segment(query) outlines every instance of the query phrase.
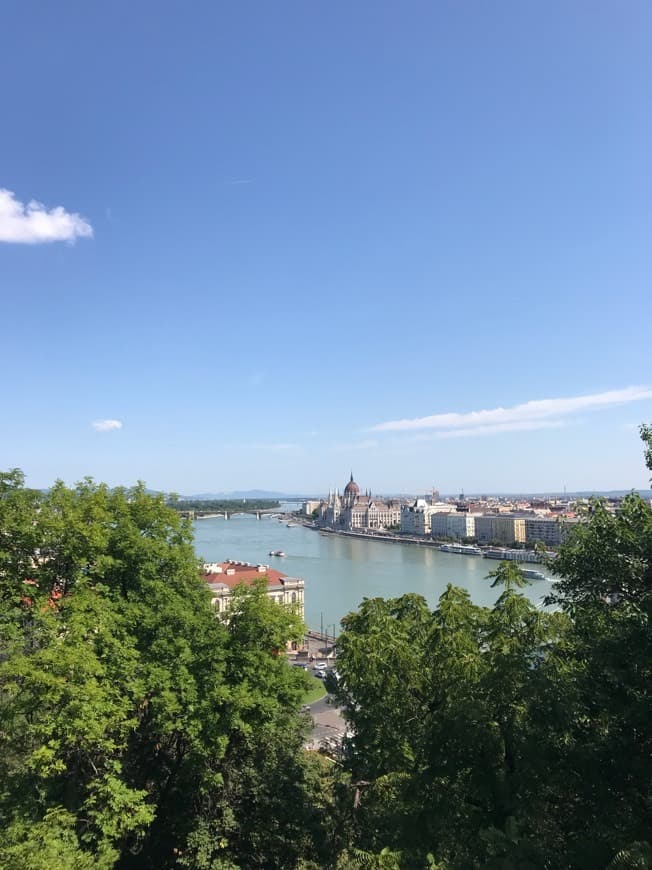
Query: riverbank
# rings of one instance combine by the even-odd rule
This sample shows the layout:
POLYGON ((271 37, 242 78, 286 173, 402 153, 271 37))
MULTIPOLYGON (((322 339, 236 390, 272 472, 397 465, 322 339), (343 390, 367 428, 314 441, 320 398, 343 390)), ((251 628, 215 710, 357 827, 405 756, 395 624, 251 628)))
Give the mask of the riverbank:
MULTIPOLYGON (((442 551, 441 547, 451 543, 450 541, 443 541, 399 534, 343 530, 317 526, 308 522, 300 522, 304 527, 328 535, 333 535, 360 539, 368 541, 377 541, 395 544, 407 544, 425 548, 434 549, 448 554, 470 556, 498 560, 502 560, 533 564, 540 564, 545 561, 540 554, 532 550, 525 550, 482 545, 478 545, 479 553, 460 552, 455 550, 448 550, 442 551)), ((545 555, 549 558, 554 558, 555 554, 550 552, 545 555)))
POLYGON ((310 528, 318 531, 322 533, 362 539, 370 541, 376 541, 392 543, 405 543, 438 549, 443 542, 411 536, 394 535, 390 533, 383 534, 324 528, 305 524, 305 528, 310 528))

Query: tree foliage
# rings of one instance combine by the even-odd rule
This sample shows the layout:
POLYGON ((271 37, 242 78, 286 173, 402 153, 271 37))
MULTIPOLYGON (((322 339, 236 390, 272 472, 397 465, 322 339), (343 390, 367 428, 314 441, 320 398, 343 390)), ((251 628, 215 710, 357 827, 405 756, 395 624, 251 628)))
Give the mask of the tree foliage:
MULTIPOLYGON (((536 606, 522 592, 526 579, 516 563, 502 562, 487 578, 497 596, 493 607, 476 606, 466 591, 449 585, 432 610, 419 595, 366 600, 343 620, 334 688, 349 726, 341 757, 330 759, 302 750, 306 720, 299 711, 307 675, 286 665, 281 649, 304 628, 293 612, 269 601, 263 584, 235 591, 228 618, 216 616, 196 565, 189 523, 142 487, 112 491, 87 479, 72 490, 59 483, 46 494, 27 489, 19 471, 0 474, 0 866, 15 870, 139 868, 298 868, 396 867, 456 870, 560 870, 650 866, 652 835, 652 507, 632 492, 615 513, 595 499, 551 565, 558 578, 545 605, 536 606)), ((648 465, 652 472, 652 428, 642 427, 648 465)))
POLYGON ((321 819, 312 809, 313 776, 301 750, 305 724, 298 711, 306 675, 288 666, 278 651, 303 630, 295 614, 270 602, 263 587, 237 591, 231 621, 220 621, 213 611, 194 556, 190 526, 159 498, 148 495, 143 486, 113 491, 87 480, 70 490, 59 482, 46 494, 26 489, 18 470, 0 476, 0 867, 101 867, 242 866, 290 867, 319 848, 321 819))
MULTIPOLYGON (((614 515, 600 500, 591 503, 587 517, 569 537, 553 564, 558 580, 545 608, 535 606, 519 591, 527 583, 517 564, 504 562, 487 577, 499 596, 491 609, 475 606, 465 591, 449 586, 432 612, 420 596, 408 595, 394 600, 368 599, 343 621, 344 631, 338 640, 338 693, 351 728, 344 761, 356 787, 353 814, 354 841, 346 854, 360 865, 400 854, 399 867, 427 867, 432 860, 448 868, 596 868, 610 866, 648 866, 652 833, 652 710, 650 694, 652 675, 652 509, 638 494, 630 494, 614 515)), ((648 467, 652 466, 652 429, 643 427, 648 467)))

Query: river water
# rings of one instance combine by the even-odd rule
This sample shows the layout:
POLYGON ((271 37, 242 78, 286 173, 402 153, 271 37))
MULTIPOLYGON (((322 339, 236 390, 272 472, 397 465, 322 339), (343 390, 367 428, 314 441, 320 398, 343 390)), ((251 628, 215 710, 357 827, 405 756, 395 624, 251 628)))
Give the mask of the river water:
MULTIPOLYGON (((223 561, 230 559, 266 564, 290 576, 303 578, 305 582, 305 618, 309 628, 339 632, 339 619, 358 607, 364 597, 396 597, 409 592, 419 593, 434 607, 449 582, 468 590, 474 603, 492 605, 501 591, 491 589, 486 574, 498 566, 499 562, 478 557, 442 553, 435 549, 409 544, 399 544, 322 534, 299 525, 288 527, 286 522, 267 517, 258 520, 252 515, 236 515, 227 521, 222 518, 206 518, 194 522, 196 553, 205 561, 223 561), (269 550, 283 550, 286 557, 270 557, 269 550)), ((523 591, 537 604, 551 590, 551 583, 544 581, 535 581, 523 591)))

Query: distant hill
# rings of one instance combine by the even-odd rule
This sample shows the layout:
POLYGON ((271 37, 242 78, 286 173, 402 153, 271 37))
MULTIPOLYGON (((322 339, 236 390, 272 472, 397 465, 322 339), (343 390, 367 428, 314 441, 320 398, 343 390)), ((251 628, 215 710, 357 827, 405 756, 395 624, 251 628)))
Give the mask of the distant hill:
POLYGON ((180 500, 206 500, 229 499, 263 499, 286 500, 292 500, 303 499, 304 496, 291 495, 274 491, 268 491, 255 489, 244 491, 227 491, 207 493, 202 493, 180 496, 180 500))

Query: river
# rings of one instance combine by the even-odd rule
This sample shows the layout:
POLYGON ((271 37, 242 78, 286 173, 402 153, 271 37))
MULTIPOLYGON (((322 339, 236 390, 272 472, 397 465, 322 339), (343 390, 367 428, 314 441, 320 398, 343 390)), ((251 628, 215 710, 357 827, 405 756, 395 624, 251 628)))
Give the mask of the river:
MULTIPOLYGON (((259 520, 249 515, 236 515, 227 521, 222 518, 208 518, 195 521, 195 548, 199 557, 206 561, 222 561, 230 559, 266 564, 292 577, 305 579, 305 618, 309 628, 339 631, 339 619, 358 606, 364 597, 396 597, 409 592, 419 593, 434 607, 449 582, 468 590, 474 603, 492 605, 500 591, 492 589, 485 575, 498 566, 499 562, 477 557, 442 553, 436 549, 407 544, 398 544, 323 534, 299 525, 288 527, 286 523, 267 517, 259 520), (269 550, 283 550, 286 557, 270 557, 269 550)), ((523 591, 537 604, 551 590, 551 583, 544 581, 535 581, 523 591)))

